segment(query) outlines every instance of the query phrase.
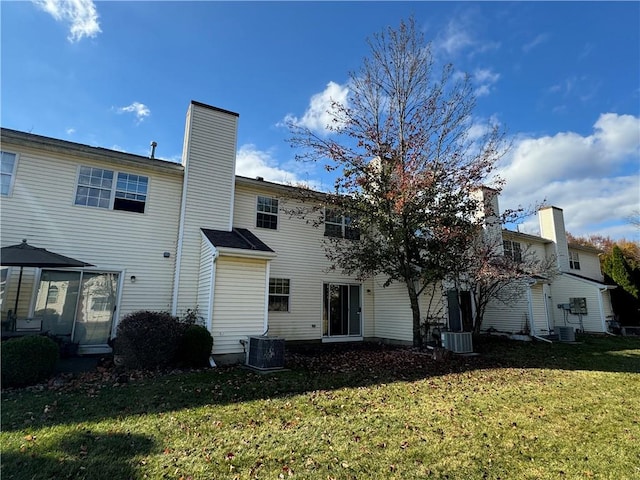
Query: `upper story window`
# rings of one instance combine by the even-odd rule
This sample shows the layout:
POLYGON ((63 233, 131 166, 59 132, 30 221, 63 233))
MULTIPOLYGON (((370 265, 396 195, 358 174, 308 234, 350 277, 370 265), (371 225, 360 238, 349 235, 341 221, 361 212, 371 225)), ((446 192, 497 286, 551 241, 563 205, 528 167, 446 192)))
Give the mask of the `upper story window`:
POLYGON ((503 240, 504 255, 507 257, 518 263, 522 262, 521 246, 519 242, 508 240, 503 240))
POLYGON ((579 270, 580 270, 580 265, 579 256, 577 252, 573 251, 569 251, 569 265, 570 269, 579 270))
POLYGON ((352 226, 352 217, 345 215, 336 210, 326 209, 325 214, 325 222, 324 220, 325 229, 324 236, 352 239, 355 240, 359 239, 359 232, 356 228, 352 226))
POLYGON ((17 162, 17 154, 3 151, 0 154, 0 176, 1 180, 0 195, 5 196, 9 196, 11 192, 14 181, 17 162))
POLYGON ((268 311, 276 311, 289 312, 290 285, 290 279, 274 278, 269 278, 269 290, 268 311))
POLYGON ((257 209, 256 226, 262 228, 273 229, 277 229, 278 221, 278 199, 269 197, 257 196, 257 209))
POLYGON ((92 167, 80 166, 75 199, 75 204, 86 206, 144 213, 148 188, 148 177, 120 172, 92 167), (118 179, 115 183, 114 178, 118 179))
POLYGON ((114 206, 114 210, 123 210, 144 213, 148 184, 148 177, 124 173, 118 173, 115 195, 114 206))

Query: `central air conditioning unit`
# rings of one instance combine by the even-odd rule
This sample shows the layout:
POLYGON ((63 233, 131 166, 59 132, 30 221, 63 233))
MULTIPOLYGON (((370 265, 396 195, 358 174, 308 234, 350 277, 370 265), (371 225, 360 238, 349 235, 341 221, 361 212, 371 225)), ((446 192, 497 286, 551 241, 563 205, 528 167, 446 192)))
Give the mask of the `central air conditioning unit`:
POLYGON ((282 369, 284 366, 284 355, 285 347, 283 338, 262 336, 251 336, 249 339, 249 345, 246 363, 248 366, 260 370, 269 370, 282 369))
POLYGON ((473 353, 472 338, 472 332, 441 332, 442 347, 455 353, 473 353))
POLYGON ((571 326, 560 326, 556 327, 560 343, 561 342, 575 342, 575 329, 571 326))

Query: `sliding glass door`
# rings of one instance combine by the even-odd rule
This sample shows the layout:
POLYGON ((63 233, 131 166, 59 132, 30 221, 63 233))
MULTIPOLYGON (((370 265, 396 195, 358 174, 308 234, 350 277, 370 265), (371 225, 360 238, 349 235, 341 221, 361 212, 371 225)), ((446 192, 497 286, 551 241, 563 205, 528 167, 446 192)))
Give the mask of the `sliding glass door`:
POLYGON ((117 298, 119 273, 109 272, 89 272, 42 270, 37 296, 34 317, 42 320, 42 330, 57 336, 66 337, 71 341, 83 345, 106 345, 110 337, 117 298))
POLYGON ((360 285, 339 284, 324 284, 323 289, 323 336, 327 337, 346 336, 362 336, 361 315, 361 289, 360 285))

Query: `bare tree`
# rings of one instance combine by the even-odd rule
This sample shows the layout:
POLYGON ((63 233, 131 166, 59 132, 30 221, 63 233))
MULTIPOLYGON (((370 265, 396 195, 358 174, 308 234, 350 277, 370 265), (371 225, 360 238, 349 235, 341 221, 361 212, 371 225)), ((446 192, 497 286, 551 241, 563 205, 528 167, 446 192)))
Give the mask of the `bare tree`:
MULTIPOLYGON (((332 117, 329 135, 319 134, 299 124, 290 124, 293 145, 301 150, 298 159, 325 162, 328 169, 336 171, 335 192, 325 198, 332 211, 348 218, 357 241, 341 238, 328 238, 327 255, 334 265, 345 273, 363 278, 381 274, 385 279, 385 286, 398 281, 406 286, 413 319, 413 339, 416 346, 423 342, 419 296, 427 289, 445 280, 466 257, 469 246, 477 235, 480 222, 477 216, 478 201, 471 193, 488 182, 497 161, 506 151, 502 132, 495 124, 473 129, 474 92, 468 75, 459 76, 449 64, 436 71, 430 46, 411 20, 401 23, 397 29, 389 28, 368 40, 370 52, 358 72, 350 74, 348 102, 342 104, 335 101, 329 113, 332 117), (483 129, 482 135, 470 134, 483 129)), ((503 182, 494 178, 492 186, 499 191, 503 182)))

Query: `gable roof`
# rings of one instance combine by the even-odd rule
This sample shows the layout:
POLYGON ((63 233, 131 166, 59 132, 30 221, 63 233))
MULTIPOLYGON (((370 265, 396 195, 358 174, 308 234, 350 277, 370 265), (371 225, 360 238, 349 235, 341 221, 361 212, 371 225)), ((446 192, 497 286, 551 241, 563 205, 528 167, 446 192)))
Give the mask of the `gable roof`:
POLYGON ((218 249, 223 249, 227 248, 239 250, 245 250, 259 252, 267 252, 276 253, 270 247, 263 242, 249 230, 244 228, 235 228, 231 231, 207 229, 201 228, 202 231, 211 244, 218 249))
POLYGON ((524 241, 524 240, 535 241, 540 243, 547 244, 553 243, 551 240, 535 235, 505 229, 502 230, 502 234, 513 238, 517 238, 524 241))
POLYGON ((606 284, 597 280, 580 275, 575 274, 567 272, 563 272, 562 275, 579 280, 583 282, 589 283, 601 288, 613 289, 617 288, 617 285, 610 284, 606 284))

